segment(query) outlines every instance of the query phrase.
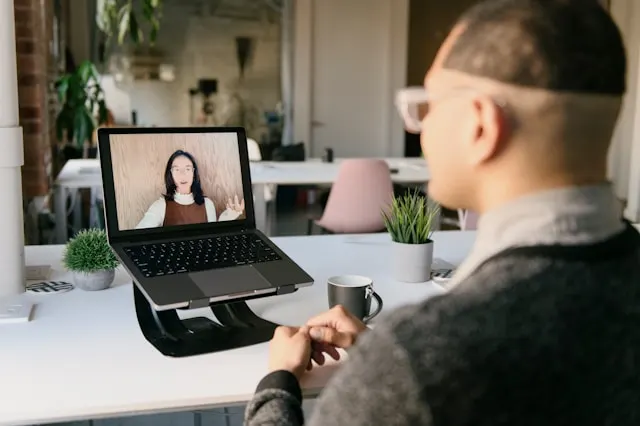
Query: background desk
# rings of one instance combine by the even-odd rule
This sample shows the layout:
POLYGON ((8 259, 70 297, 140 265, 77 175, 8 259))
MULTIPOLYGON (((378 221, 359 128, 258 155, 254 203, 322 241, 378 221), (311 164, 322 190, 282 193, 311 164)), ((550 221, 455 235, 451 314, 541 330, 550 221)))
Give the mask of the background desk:
MULTIPOLYGON (((266 202, 264 198, 264 185, 331 185, 336 179, 341 159, 337 159, 335 163, 324 163, 316 159, 312 159, 302 162, 251 162, 251 175, 253 187, 256 220, 257 228, 268 234, 266 202)), ((77 193, 79 189, 95 189, 102 190, 102 181, 99 160, 93 159, 69 160, 57 177, 55 183, 55 201, 56 243, 65 243, 67 239, 67 200, 70 196, 78 204, 77 193)), ((398 173, 392 175, 393 182, 401 184, 425 184, 429 179, 429 174, 425 161, 421 158, 391 158, 385 159, 391 168, 398 169, 398 173)), ((76 214, 75 227, 79 226, 80 215, 76 214)), ((81 212, 76 207, 75 212, 81 212)))
MULTIPOLYGON (((254 191, 254 205, 257 228, 268 234, 266 201, 264 199, 264 185, 289 185, 330 186, 335 182, 338 175, 339 167, 343 159, 337 159, 332 163, 324 163, 315 158, 302 162, 255 162, 251 164, 251 174, 254 191)), ((416 184, 426 184, 429 179, 429 173, 424 158, 384 158, 391 169, 396 169, 397 173, 391 175, 392 181, 397 184, 411 185, 416 184)))
MULTIPOLYGON (((135 414, 188 410, 242 404, 250 399, 259 380, 267 371, 268 343, 225 352, 180 359, 167 358, 158 353, 143 337, 138 327, 133 306, 132 289, 128 276, 121 269, 117 274, 115 287, 104 291, 88 292, 76 289, 68 293, 52 296, 27 296, 38 303, 31 323, 0 325, 0 376, 6 387, 0 393, 0 424, 32 424, 72 420, 124 416, 135 414)), ((399 305, 424 299, 440 292, 441 288, 431 283, 409 284, 394 282, 390 273, 389 251, 391 246, 386 233, 363 236, 323 236, 275 238, 275 242, 315 278, 315 284, 290 295, 274 297, 249 302, 255 312, 267 319, 284 324, 300 325, 310 317, 327 309, 326 280, 337 274, 361 274, 373 277, 375 289, 385 301, 384 313, 399 305)), ((464 258, 473 243, 474 233, 450 231, 435 234, 435 256, 456 264, 464 258)), ((56 279, 69 279, 59 263, 63 246, 33 246, 26 249, 26 264, 52 264, 56 279)), ((306 396, 316 395, 326 383, 336 365, 315 369, 305 378, 303 385, 306 396)))

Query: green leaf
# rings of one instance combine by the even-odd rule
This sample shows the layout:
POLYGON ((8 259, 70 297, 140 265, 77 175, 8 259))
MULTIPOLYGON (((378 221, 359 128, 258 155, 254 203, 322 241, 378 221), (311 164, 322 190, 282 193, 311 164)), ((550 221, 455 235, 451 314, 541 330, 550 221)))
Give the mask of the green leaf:
POLYGON ((440 213, 440 209, 438 205, 430 201, 420 194, 419 190, 415 189, 402 196, 394 198, 390 206, 382 212, 385 225, 393 241, 408 244, 421 244, 429 242, 433 232, 433 228, 440 213))
POLYGON ((138 44, 142 39, 142 34, 138 24, 138 20, 135 13, 131 12, 129 15, 129 31, 131 40, 134 44, 138 44))
POLYGON ((64 103, 66 98, 67 92, 69 85, 69 77, 70 76, 66 75, 58 79, 55 85, 58 96, 58 100, 60 103, 64 103))
POLYGON ((96 23, 99 29, 108 35, 112 29, 112 20, 110 14, 110 10, 115 0, 97 0, 97 4, 96 23))
POLYGON ((56 118, 56 136, 59 141, 70 141, 82 148, 85 142, 91 141, 97 124, 104 124, 107 120, 108 112, 103 90, 100 85, 100 76, 94 64, 89 61, 85 61, 72 73, 64 75, 56 83, 56 89, 62 106, 56 118))
POLYGON ((96 121, 93 111, 86 109, 82 109, 85 122, 85 126, 87 134, 86 135, 84 141, 91 141, 93 137, 93 133, 96 127, 96 121))
POLYGON ((143 8, 142 6, 143 15, 145 19, 150 21, 154 15, 154 7, 151 2, 150 0, 143 0, 143 8))
POLYGON ((73 135, 74 124, 73 121, 73 116, 69 113, 71 112, 68 106, 63 106, 63 107, 56 118, 56 136, 58 141, 63 142, 68 142, 73 135))
POLYGON ((98 123, 100 125, 107 123, 108 119, 108 110, 106 104, 103 100, 99 100, 98 103, 98 114, 99 118, 98 123))
POLYGON ((93 63, 89 62, 89 66, 90 78, 93 79, 94 82, 97 83, 100 81, 101 77, 96 67, 93 63))
POLYGON ((131 15, 131 3, 128 3, 122 6, 118 14, 117 21, 118 19, 118 44, 122 45, 126 36, 127 32, 130 27, 130 23, 129 23, 131 15))
POLYGON ((155 44, 158 35, 159 29, 160 24, 158 19, 156 17, 152 17, 151 19, 150 17, 151 28, 149 37, 150 41, 150 44, 155 44))
POLYGON ((149 43, 154 44, 158 35, 162 13, 162 8, 163 2, 160 0, 130 0, 99 0, 96 16, 97 27, 105 34, 107 44, 115 37, 117 45, 123 45, 128 37, 135 44, 140 44, 146 35, 143 29, 149 27, 149 43))
POLYGON ((83 90, 85 85, 80 76, 80 71, 79 69, 74 73, 69 76, 66 97, 68 103, 73 104, 77 103, 85 97, 86 95, 83 90))
POLYGON ((74 143, 79 148, 83 148, 84 144, 87 139, 88 130, 87 127, 87 122, 85 116, 86 109, 77 108, 74 112, 73 137, 74 143))

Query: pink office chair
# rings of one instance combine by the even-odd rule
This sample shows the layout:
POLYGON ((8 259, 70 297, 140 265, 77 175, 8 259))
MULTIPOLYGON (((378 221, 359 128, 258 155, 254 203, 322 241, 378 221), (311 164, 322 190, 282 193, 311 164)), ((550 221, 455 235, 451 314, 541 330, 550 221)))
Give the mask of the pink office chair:
POLYGON ((312 234, 314 223, 328 233, 366 233, 383 231, 385 229, 381 212, 393 202, 393 186, 389 168, 385 160, 371 159, 347 159, 341 163, 336 180, 333 185, 322 216, 319 220, 309 219, 308 235, 312 234))

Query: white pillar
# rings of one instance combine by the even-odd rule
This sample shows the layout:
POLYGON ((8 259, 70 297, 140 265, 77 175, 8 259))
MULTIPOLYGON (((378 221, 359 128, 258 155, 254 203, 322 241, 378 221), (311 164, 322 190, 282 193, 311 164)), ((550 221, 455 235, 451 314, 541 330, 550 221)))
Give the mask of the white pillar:
POLYGON ((282 101, 284 120, 282 135, 282 145, 289 145, 294 143, 293 136, 293 71, 293 35, 294 31, 293 24, 293 0, 283 0, 281 14, 281 75, 282 101))
POLYGON ((635 20, 640 9, 633 3, 637 0, 612 0, 610 11, 623 36, 627 52, 627 91, 624 104, 613 136, 608 158, 608 178, 612 181, 617 197, 633 202, 629 193, 630 189, 632 148, 634 143, 634 130, 637 119, 636 102, 638 91, 638 39, 640 32, 635 20))
POLYGON ((624 104, 613 139, 613 143, 609 155, 609 178, 613 181, 618 196, 627 200, 625 216, 628 220, 635 222, 640 221, 640 71, 640 27, 636 24, 640 18, 640 5, 637 0, 611 0, 611 14, 619 27, 624 38, 628 61, 627 72, 627 92, 624 104))
POLYGON ((0 208, 0 298, 14 295, 24 292, 25 288, 24 231, 21 168, 24 162, 22 130, 19 124, 16 53, 14 14, 14 2, 10 0, 0 1, 0 148, 0 178, 3 201, 0 208))

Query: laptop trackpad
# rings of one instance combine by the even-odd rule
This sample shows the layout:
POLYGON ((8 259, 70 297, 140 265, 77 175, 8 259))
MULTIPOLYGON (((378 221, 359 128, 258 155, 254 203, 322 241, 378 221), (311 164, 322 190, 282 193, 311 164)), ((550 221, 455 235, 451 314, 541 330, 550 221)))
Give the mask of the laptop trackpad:
POLYGON ((272 287, 268 281, 256 270, 250 265, 241 266, 198 272, 189 274, 189 276, 206 297, 215 297, 239 293, 256 290, 264 290, 272 287))

